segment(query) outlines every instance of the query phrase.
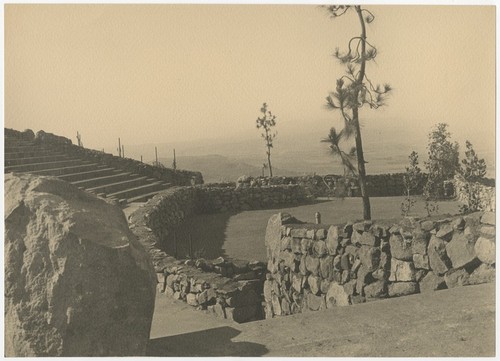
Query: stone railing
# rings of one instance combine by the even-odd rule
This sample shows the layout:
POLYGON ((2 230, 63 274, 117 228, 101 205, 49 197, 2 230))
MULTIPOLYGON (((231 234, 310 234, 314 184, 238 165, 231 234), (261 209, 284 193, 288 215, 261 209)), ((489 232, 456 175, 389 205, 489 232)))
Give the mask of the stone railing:
POLYGON ((307 200, 301 187, 294 185, 254 188, 237 188, 232 187, 218 188, 204 186, 184 187, 175 187, 159 193, 143 206, 129 216, 129 223, 132 231, 149 251, 158 276, 160 290, 167 295, 184 301, 202 310, 207 310, 221 317, 231 319, 237 322, 245 322, 263 318, 262 299, 261 295, 265 274, 265 264, 256 261, 230 260, 219 259, 215 260, 196 259, 194 258, 182 261, 168 255, 164 250, 173 248, 174 243, 187 241, 177 239, 175 235, 178 228, 191 217, 197 214, 267 208, 283 205, 293 205, 307 200))
POLYGON ((440 220, 428 220, 420 221, 409 218, 403 220, 401 224, 391 226, 381 223, 364 222, 339 226, 300 224, 289 215, 279 213, 270 218, 266 232, 266 244, 268 252, 268 275, 264 285, 265 311, 267 318, 272 317, 353 304, 373 300, 493 281, 495 276, 495 213, 477 213, 466 216, 440 220))

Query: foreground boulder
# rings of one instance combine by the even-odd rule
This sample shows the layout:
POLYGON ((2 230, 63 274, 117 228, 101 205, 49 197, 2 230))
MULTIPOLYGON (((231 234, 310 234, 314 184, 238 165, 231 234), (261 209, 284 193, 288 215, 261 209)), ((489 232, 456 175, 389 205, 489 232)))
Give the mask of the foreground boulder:
POLYGON ((120 209, 79 190, 70 184, 53 178, 7 174, 5 181, 5 356, 144 356, 149 335, 154 305, 156 279, 152 265, 145 251, 128 228, 124 215, 120 209))

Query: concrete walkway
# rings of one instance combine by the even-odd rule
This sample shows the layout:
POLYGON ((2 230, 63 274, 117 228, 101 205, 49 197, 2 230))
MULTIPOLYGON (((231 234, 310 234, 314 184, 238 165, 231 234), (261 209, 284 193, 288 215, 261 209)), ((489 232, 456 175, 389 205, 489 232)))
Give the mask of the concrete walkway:
POLYGON ((154 356, 318 356, 332 357, 345 356, 357 357, 396 356, 400 357, 495 356, 495 284, 484 284, 367 303, 243 324, 237 324, 194 310, 186 304, 166 298, 163 294, 158 294, 151 334, 151 339, 148 354, 154 356))

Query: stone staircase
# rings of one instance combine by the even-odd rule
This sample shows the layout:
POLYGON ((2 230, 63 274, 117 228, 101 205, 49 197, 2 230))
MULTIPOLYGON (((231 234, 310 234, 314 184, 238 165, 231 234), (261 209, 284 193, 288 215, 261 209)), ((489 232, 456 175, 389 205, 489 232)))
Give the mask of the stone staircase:
POLYGON ((6 134, 4 139, 5 149, 4 173, 14 172, 19 173, 29 173, 48 176, 54 176, 71 183, 79 188, 103 198, 107 198, 123 206, 133 202, 145 202, 159 192, 168 188, 172 185, 164 181, 115 168, 102 164, 70 156, 40 143, 9 136, 6 134))

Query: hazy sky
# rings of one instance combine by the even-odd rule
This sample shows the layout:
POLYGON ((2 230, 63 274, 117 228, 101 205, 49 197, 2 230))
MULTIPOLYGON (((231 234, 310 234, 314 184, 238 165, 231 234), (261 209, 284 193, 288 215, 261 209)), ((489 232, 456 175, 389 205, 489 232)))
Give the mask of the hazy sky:
MULTIPOLYGON (((113 145, 119 136, 125 144, 154 143, 203 138, 256 136, 255 121, 264 100, 278 117, 278 129, 282 138, 295 133, 306 135, 310 127, 328 130, 340 116, 324 109, 324 100, 343 70, 331 55, 337 46, 344 49, 349 37, 359 35, 359 25, 354 12, 335 20, 330 19, 324 10, 311 5, 26 5, 5 5, 5 126, 17 129, 44 130, 72 138, 75 143, 77 129, 82 135, 85 146, 99 149, 113 145)), ((368 40, 380 50, 376 62, 369 65, 368 73, 374 82, 389 83, 395 88, 387 107, 374 111, 362 108, 361 115, 363 122, 370 122, 370 128, 399 127, 401 141, 414 141, 414 134, 426 134, 434 123, 447 122, 459 141, 470 139, 481 148, 493 150, 495 143, 495 7, 489 6, 367 6, 377 17, 368 27, 368 40)))

